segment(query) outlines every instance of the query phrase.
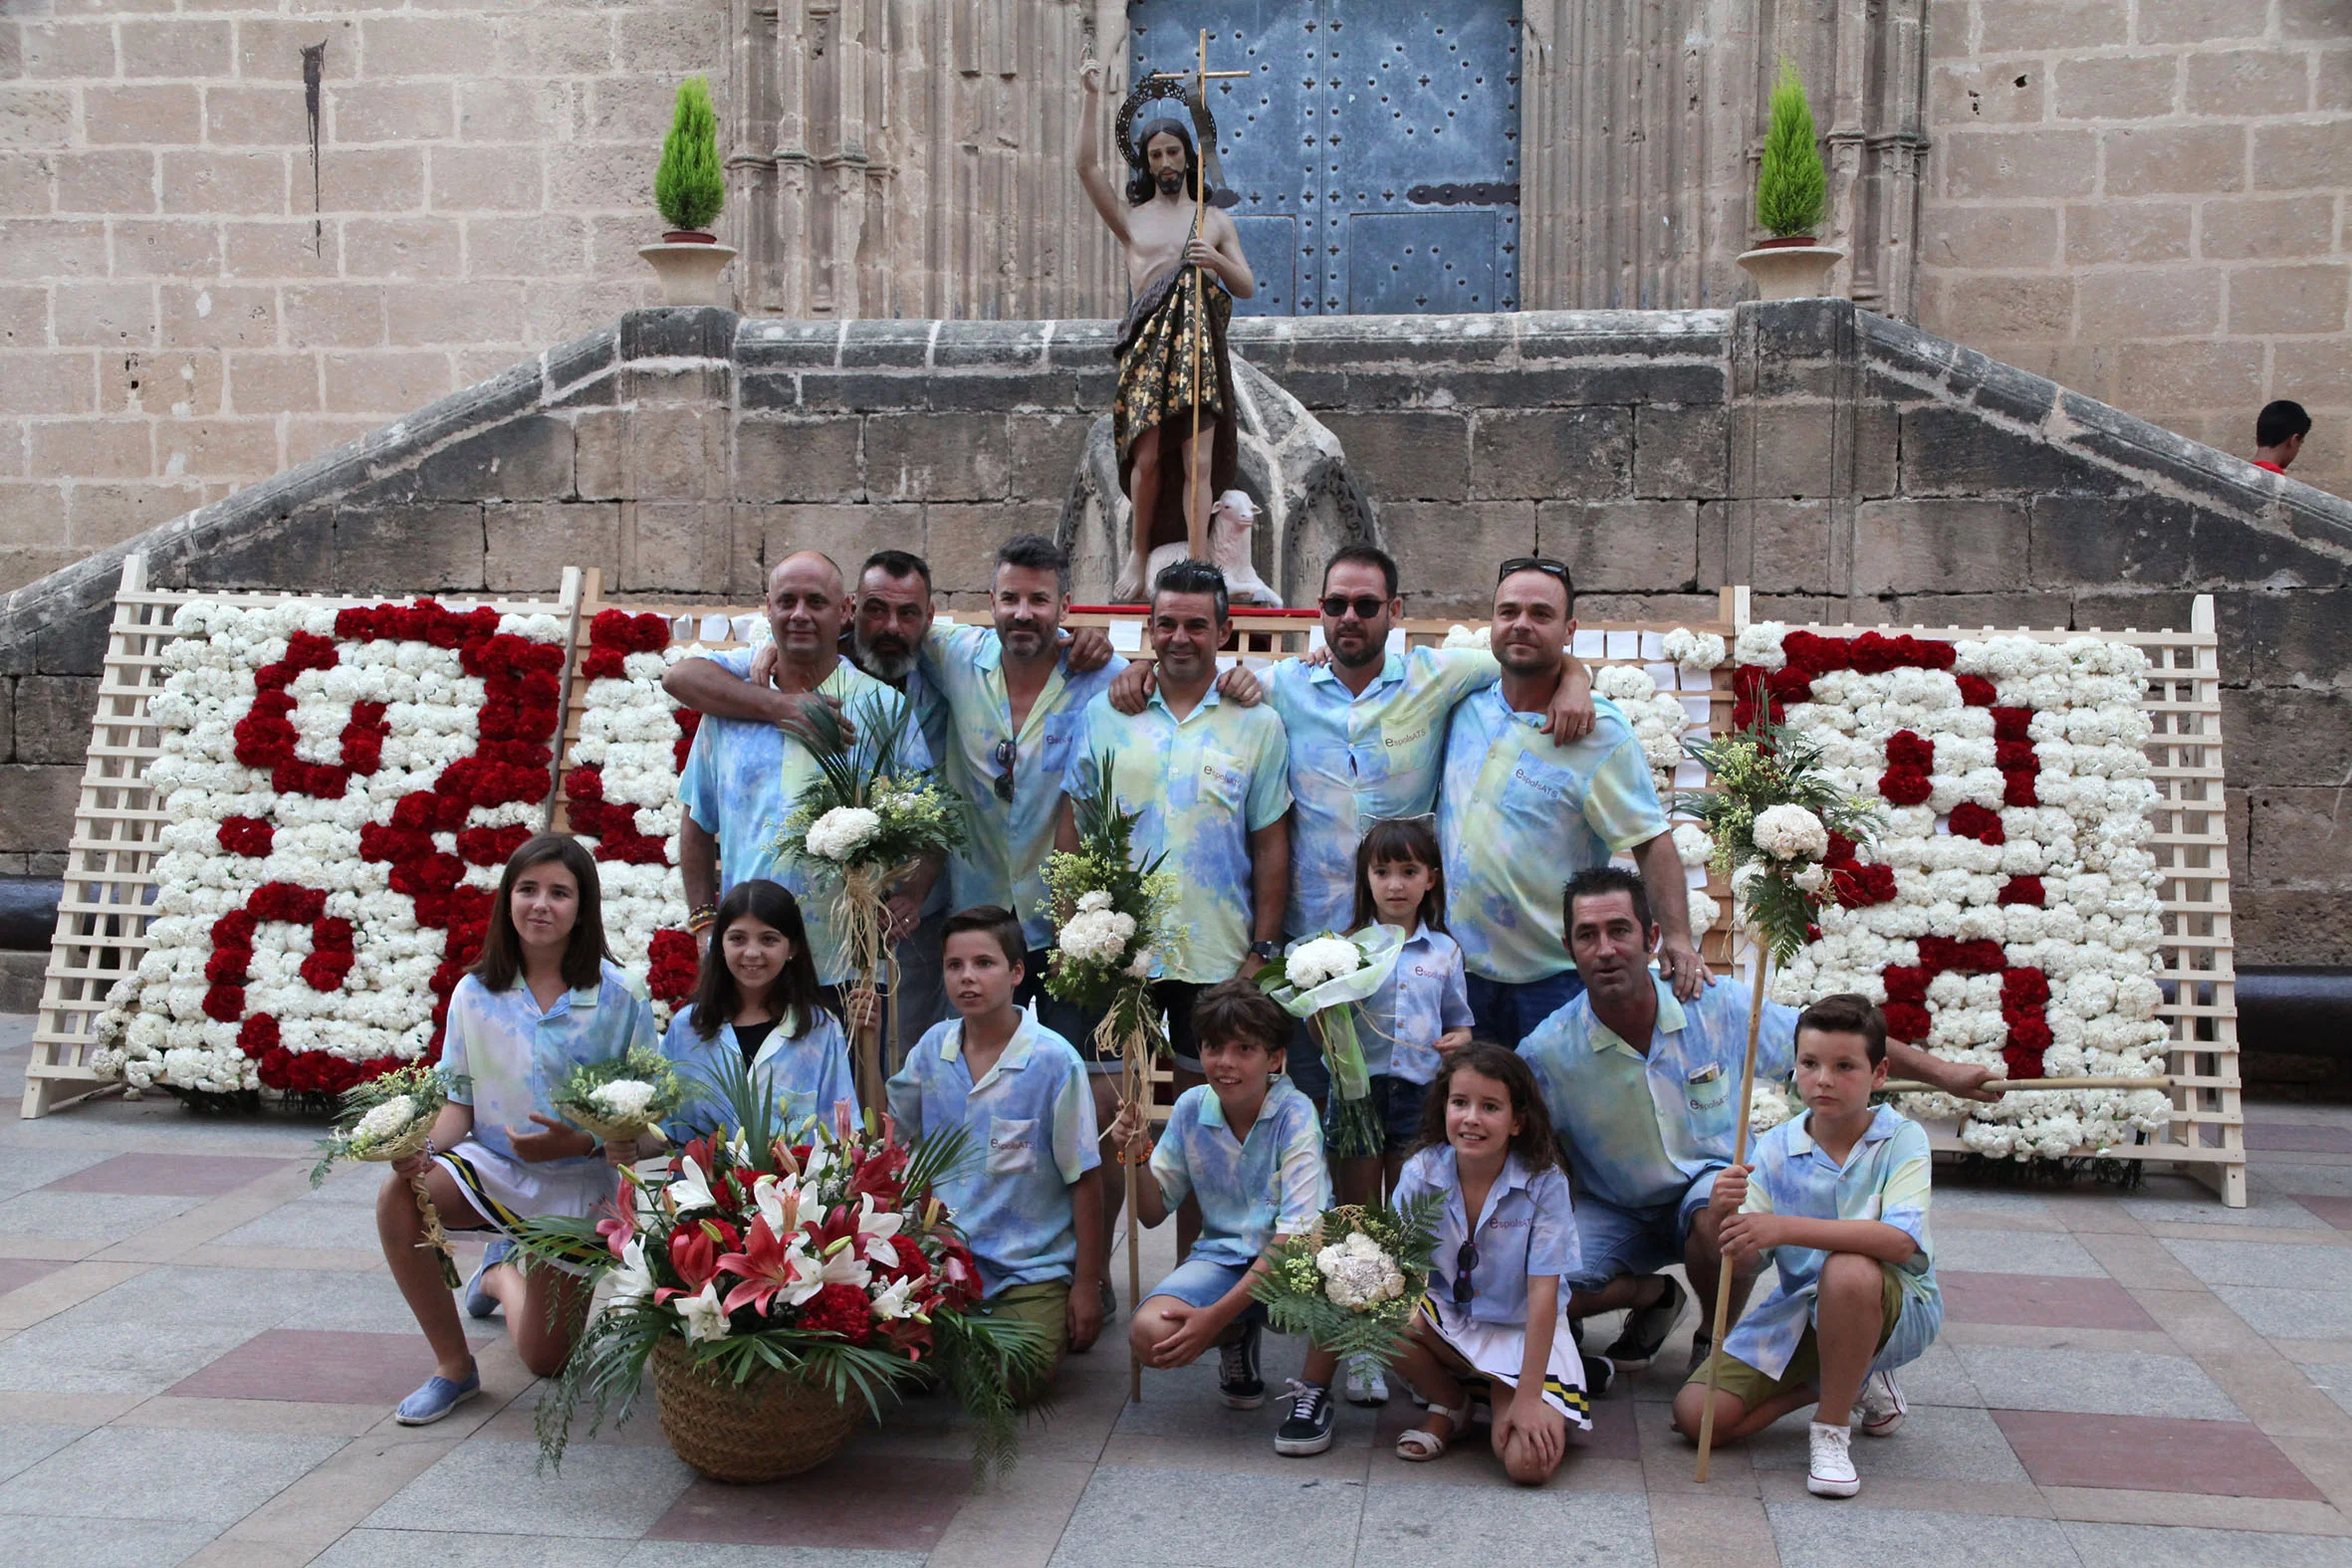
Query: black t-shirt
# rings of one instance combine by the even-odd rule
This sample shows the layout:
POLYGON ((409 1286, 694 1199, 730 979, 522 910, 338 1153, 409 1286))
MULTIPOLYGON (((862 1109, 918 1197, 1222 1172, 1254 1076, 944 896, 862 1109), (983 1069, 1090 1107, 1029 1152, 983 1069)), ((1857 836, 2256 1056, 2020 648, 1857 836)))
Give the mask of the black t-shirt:
POLYGON ((751 1065, 766 1040, 777 1026, 779 1019, 770 1019, 759 1023, 735 1023, 734 1030, 747 1069, 751 1065))

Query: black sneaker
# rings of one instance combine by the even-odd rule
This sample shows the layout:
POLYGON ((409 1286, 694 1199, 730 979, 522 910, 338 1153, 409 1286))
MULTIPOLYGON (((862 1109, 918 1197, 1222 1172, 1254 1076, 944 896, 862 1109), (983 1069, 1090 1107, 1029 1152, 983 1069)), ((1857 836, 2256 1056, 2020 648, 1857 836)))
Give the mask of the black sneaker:
POLYGON ((1292 1405, 1291 1413, 1279 1429, 1273 1442, 1279 1456, 1305 1456, 1321 1454, 1331 1447, 1335 1408, 1324 1385, 1292 1379, 1288 1384, 1292 1405))
POLYGON ((1671 1334, 1690 1299, 1679 1280, 1671 1275, 1660 1275, 1665 1288, 1656 1303, 1629 1311, 1621 1333, 1603 1354, 1621 1374, 1646 1369, 1671 1334))
POLYGON ((1581 1360, 1588 1398, 1596 1400, 1604 1396, 1614 1380, 1614 1368, 1608 1359, 1582 1353, 1581 1360))
POLYGON ((1261 1324, 1249 1324, 1239 1339, 1221 1347, 1219 1385, 1221 1398, 1227 1407, 1239 1410, 1255 1410, 1264 1403, 1265 1389, 1260 1370, 1261 1324))

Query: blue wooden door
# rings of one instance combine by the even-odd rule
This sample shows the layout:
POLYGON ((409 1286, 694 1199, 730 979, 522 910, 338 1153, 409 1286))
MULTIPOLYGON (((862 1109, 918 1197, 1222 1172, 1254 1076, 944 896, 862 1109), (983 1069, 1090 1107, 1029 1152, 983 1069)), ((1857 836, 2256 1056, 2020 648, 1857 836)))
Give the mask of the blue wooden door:
POLYGON ((1130 0, 1130 77, 1191 68, 1199 29, 1208 29, 1211 69, 1250 71, 1250 78, 1211 84, 1226 181, 1240 199, 1232 210, 1260 288, 1238 311, 1257 315, 1486 312, 1518 309, 1521 39, 1515 0, 1130 0))

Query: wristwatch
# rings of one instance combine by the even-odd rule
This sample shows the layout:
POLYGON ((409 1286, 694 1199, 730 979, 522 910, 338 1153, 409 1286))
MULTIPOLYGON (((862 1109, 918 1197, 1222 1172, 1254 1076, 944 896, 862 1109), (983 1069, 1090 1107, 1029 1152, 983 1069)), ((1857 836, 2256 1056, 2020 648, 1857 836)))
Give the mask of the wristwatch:
POLYGON ((1271 963, 1281 956, 1282 950, 1280 943, 1271 940, 1259 940, 1251 944, 1250 953, 1263 962, 1271 963))

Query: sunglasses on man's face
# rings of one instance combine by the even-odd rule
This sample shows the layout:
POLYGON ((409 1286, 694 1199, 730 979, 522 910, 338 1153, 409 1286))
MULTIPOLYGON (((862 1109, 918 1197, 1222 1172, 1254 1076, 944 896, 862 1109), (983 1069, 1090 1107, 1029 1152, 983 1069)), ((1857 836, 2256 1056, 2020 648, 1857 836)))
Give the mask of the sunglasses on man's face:
POLYGON ((1367 594, 1351 597, 1335 594, 1324 596, 1320 601, 1320 610, 1325 617, 1336 620, 1342 617, 1352 608, 1358 620, 1368 621, 1380 615, 1386 608, 1387 600, 1367 594))
POLYGON ((1474 1298, 1473 1274, 1479 1262, 1478 1248, 1474 1241, 1465 1241, 1458 1250, 1452 1281, 1452 1302, 1459 1307, 1467 1307, 1474 1298))
POLYGON ((999 773, 992 783, 993 789, 999 800, 1011 804, 1015 795, 1014 772, 1018 758, 1018 751, 1015 741, 1006 739, 999 742, 993 754, 993 762, 999 773))

